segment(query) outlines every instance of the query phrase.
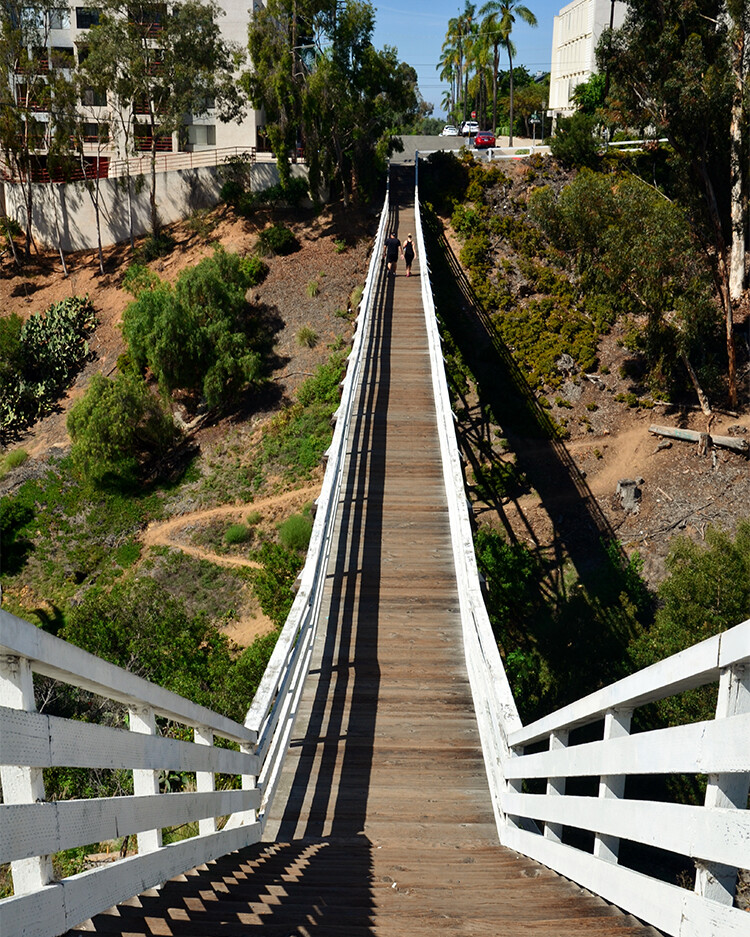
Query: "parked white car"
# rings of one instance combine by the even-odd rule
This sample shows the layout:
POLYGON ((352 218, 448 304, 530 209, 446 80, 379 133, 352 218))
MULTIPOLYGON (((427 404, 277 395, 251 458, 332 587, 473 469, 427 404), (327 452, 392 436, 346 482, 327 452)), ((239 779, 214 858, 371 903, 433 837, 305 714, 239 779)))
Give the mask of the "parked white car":
POLYGON ((464 122, 462 126, 461 132, 464 136, 475 135, 479 130, 479 123, 473 120, 469 120, 464 122))
POLYGON ((445 125, 443 129, 440 134, 442 136, 458 136, 458 130, 455 126, 451 125, 445 125))

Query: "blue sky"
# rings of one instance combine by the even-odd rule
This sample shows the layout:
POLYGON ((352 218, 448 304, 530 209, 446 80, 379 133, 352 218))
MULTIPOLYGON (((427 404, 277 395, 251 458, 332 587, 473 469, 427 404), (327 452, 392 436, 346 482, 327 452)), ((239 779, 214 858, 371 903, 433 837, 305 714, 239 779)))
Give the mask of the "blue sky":
MULTIPOLYGON (((373 42, 378 49, 388 45, 397 47, 400 59, 409 63, 417 70, 420 90, 425 100, 435 105, 434 116, 441 116, 440 105, 443 90, 436 69, 449 20, 463 9, 463 0, 414 0, 408 5, 397 0, 383 3, 372 0, 376 13, 376 25, 373 42)), ((539 70, 548 71, 550 67, 553 18, 569 0, 526 0, 526 4, 536 16, 539 25, 532 29, 517 18, 512 38, 518 52, 514 64, 525 65, 532 74, 539 70)), ((500 60, 507 69, 507 61, 500 60)), ((478 9, 485 0, 479 0, 478 9)))

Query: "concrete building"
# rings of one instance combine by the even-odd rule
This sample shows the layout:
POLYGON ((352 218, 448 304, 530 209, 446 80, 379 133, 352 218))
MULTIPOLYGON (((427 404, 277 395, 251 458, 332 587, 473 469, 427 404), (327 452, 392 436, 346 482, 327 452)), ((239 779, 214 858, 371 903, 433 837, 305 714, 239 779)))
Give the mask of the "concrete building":
MULTIPOLYGON (((248 106, 242 123, 224 123, 217 119, 216 109, 210 106, 203 115, 186 115, 185 125, 180 132, 157 138, 157 148, 160 154, 185 153, 233 148, 243 152, 257 146, 257 131, 263 115, 248 106)), ((62 1, 59 7, 48 13, 35 24, 40 43, 36 53, 42 57, 44 69, 74 68, 86 54, 86 38, 90 29, 98 23, 99 12, 95 6, 77 6, 74 0, 68 6, 62 1)), ((97 94, 91 89, 79 102, 84 124, 84 153, 90 162, 101 161, 105 175, 108 162, 134 155, 125 151, 122 133, 113 117, 111 93, 97 94), (108 128, 103 143, 101 127, 108 128)), ((258 8, 264 0, 218 0, 223 13, 218 22, 223 38, 246 49, 248 22, 254 8, 258 8)), ((135 129, 135 148, 146 153, 152 148, 144 116, 149 111, 145 102, 133 102, 130 118, 135 129)), ((149 43, 158 51, 159 18, 166 9, 166 3, 138 4, 138 10, 153 9, 153 21, 149 18, 149 43)), ((26 90, 24 75, 16 75, 16 93, 20 101, 26 90)), ((41 104, 35 117, 43 126, 48 119, 41 104)), ((46 140, 40 138, 39 156, 43 166, 46 140)))
POLYGON ((550 85, 549 112, 553 117, 568 116, 573 113, 572 95, 577 85, 586 80, 596 72, 595 50, 602 32, 611 25, 616 29, 623 24, 628 4, 619 0, 573 0, 554 17, 550 85))

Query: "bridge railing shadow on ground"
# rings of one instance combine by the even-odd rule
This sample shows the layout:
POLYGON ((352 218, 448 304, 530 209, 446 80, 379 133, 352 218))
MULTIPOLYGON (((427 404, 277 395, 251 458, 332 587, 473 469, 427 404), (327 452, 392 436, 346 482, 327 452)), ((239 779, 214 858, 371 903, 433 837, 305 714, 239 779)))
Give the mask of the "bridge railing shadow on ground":
MULTIPOLYGON (((220 893, 231 900, 241 875, 252 877, 252 862, 227 865, 222 857, 259 841, 280 775, 305 677, 320 607, 316 590, 331 554, 330 530, 341 496, 349 429, 367 441, 373 465, 380 457, 382 408, 389 400, 387 368, 361 409, 354 412, 351 389, 362 368, 379 367, 390 338, 383 316, 371 328, 371 314, 395 287, 374 287, 388 211, 386 205, 365 294, 307 563, 289 621, 244 725, 210 712, 0 611, 0 765, 4 801, 0 806, 0 862, 11 863, 15 895, 0 901, 0 931, 4 937, 50 937, 158 883, 184 875, 185 881, 170 881, 165 890, 187 891, 191 877, 206 884, 181 912, 202 915, 201 932, 211 930, 210 902, 220 893), (124 704, 129 709, 129 731, 36 713, 32 674, 43 674, 124 704), (46 803, 42 770, 58 766, 119 768, 133 772, 134 796, 46 803), (55 881, 49 859, 53 852, 125 834, 138 834, 138 854, 88 872, 55 881), (159 794, 158 774, 163 770, 194 771, 197 791, 184 794, 159 794), (199 834, 164 847, 159 838, 163 826, 197 821, 199 834), (158 736, 157 716, 193 729, 192 742, 158 736), (240 778, 241 789, 215 791, 218 773, 240 778), (238 752, 213 744, 217 737, 236 742, 238 752)), ((428 276, 421 280, 465 653, 500 840, 676 937, 748 934, 748 914, 733 906, 737 868, 750 868, 750 815, 747 809, 750 757, 750 621, 582 699, 524 728, 520 723, 481 598, 461 468, 428 276), (650 702, 718 681, 717 717, 709 722, 630 734, 632 711, 650 702), (657 845, 693 859, 699 867, 694 892, 622 866, 617 857, 622 840, 657 845), (704 807, 628 798, 628 780, 640 774, 708 775, 704 807), (566 784, 582 777, 596 779, 597 795, 585 797, 566 792, 566 784), (574 846, 565 835, 570 830, 587 832, 591 848, 574 846), (578 729, 597 726, 598 738, 579 741, 578 729)), ((252 861, 272 864, 275 855, 285 870, 283 893, 273 895, 279 909, 294 904, 294 881, 318 877, 334 895, 336 871, 345 865, 362 873, 362 890, 355 896, 357 933, 367 933, 371 923, 371 848, 364 837, 350 856, 337 853, 335 842, 315 842, 322 829, 313 812, 301 842, 289 847, 272 843, 252 861)), ((353 759, 369 759, 376 712, 367 710, 380 677, 377 668, 359 672, 354 667, 339 704, 364 710, 362 745, 348 739, 340 771, 353 759)), ((354 531, 345 551, 357 559, 365 549, 370 588, 377 591, 379 514, 377 508, 354 531)), ((333 814, 333 828, 350 835, 361 821, 367 793, 343 784, 333 814)), ((361 639, 344 631, 326 638, 327 663, 334 667, 361 639)), ((326 777, 335 769, 323 750, 324 770, 312 799, 327 813, 326 777)), ((365 487, 340 507, 351 515, 376 496, 365 487)), ((236 926, 267 923, 283 913, 260 919, 251 910, 236 926)), ((318 922, 334 921, 336 911, 322 905, 314 911, 318 922)), ((418 249, 425 272, 428 252, 417 220, 418 249)), ((358 600, 344 590, 341 600, 354 615, 358 600)), ((310 760, 299 759, 299 781, 306 782, 310 760)), ((132 932, 146 934, 150 918, 142 915, 132 932)), ((281 829, 296 823, 293 798, 281 829)), ((141 906, 160 905, 157 893, 141 897, 141 906)), ((343 572, 347 561, 336 553, 334 567, 343 572)), ((324 730, 336 734, 344 725, 334 723, 324 730)), ((127 906, 117 913, 129 925, 127 906)))

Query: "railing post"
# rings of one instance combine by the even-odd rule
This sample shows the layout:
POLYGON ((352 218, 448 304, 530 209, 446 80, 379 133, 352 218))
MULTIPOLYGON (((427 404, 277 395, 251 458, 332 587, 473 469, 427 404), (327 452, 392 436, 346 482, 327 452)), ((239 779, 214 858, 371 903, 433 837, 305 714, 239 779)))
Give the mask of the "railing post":
MULTIPOLYGON (((158 771, 147 769, 133 769, 134 796, 149 796, 159 793, 159 786, 158 771)), ((154 712, 149 708, 129 708, 130 731, 148 735, 156 735, 156 724, 154 712)), ((137 834, 138 854, 153 852, 162 847, 162 837, 161 828, 142 832, 137 834)))
MULTIPOLYGON (((727 668, 721 672, 715 719, 720 719, 750 712, 750 671, 746 665, 742 664, 727 668)), ((737 878, 737 867, 696 860, 696 876, 695 893, 725 905, 733 905, 737 878)), ((746 773, 709 774, 704 806, 711 808, 746 809, 750 784, 750 776, 746 773)))
MULTIPOLYGON (((632 716, 632 710, 608 711, 605 716, 603 740, 607 740, 629 735, 632 716)), ((595 837, 593 855, 599 858, 617 864, 619 851, 619 838, 596 833, 595 837)), ((609 799, 621 799, 624 795, 626 776, 622 775, 604 775, 600 777, 598 798, 609 799)))
MULTIPOLYGON (((215 776, 213 772, 209 771, 196 771, 196 786, 198 792, 213 792, 215 789, 215 776)), ((214 735, 212 731, 205 727, 196 727, 194 730, 194 743, 202 745, 213 746, 214 742, 214 735)), ((216 832, 216 821, 215 817, 210 817, 199 820, 199 834, 204 835, 216 832)))
MULTIPOLYGON (((550 733, 549 750, 552 751, 562 748, 566 748, 568 745, 569 734, 568 730, 561 730, 550 733)), ((556 796, 565 794, 566 777, 559 778, 548 778, 546 792, 547 796, 556 796)), ((545 822, 544 837, 559 843, 562 842, 562 824, 545 822)))
MULTIPOLYGON (((0 657, 0 705, 13 709, 29 712, 36 712, 31 664, 28 659, 17 656, 0 657)), ((7 765, 0 768, 4 804, 31 804, 45 801, 45 793, 42 768, 7 765)), ((11 865, 14 893, 21 894, 35 891, 54 881, 51 856, 39 856, 13 861, 11 865)))

